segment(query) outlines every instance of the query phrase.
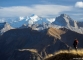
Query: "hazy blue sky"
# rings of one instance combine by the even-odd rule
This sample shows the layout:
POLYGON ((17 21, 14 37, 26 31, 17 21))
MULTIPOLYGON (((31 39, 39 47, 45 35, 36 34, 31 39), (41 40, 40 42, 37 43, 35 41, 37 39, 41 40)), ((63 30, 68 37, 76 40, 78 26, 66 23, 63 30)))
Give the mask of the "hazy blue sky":
POLYGON ((42 17, 55 17, 63 13, 68 15, 74 19, 77 20, 82 21, 83 19, 83 0, 0 0, 0 17, 8 17, 23 16, 27 16, 33 14, 35 14, 42 17))

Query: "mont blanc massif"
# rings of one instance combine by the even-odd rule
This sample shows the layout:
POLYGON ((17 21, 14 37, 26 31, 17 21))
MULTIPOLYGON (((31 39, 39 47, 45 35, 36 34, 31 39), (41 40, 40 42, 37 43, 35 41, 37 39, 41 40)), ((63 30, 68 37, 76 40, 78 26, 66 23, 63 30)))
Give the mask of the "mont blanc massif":
POLYGON ((73 42, 76 37, 78 39, 80 44, 79 43, 78 48, 83 48, 83 22, 73 20, 71 17, 65 14, 61 14, 61 15, 55 18, 43 18, 38 16, 34 14, 33 15, 24 17, 12 17, 0 18, 0 60, 42 60, 47 56, 50 54, 50 55, 55 53, 56 52, 60 50, 67 50, 71 48, 72 50, 73 48, 73 42))

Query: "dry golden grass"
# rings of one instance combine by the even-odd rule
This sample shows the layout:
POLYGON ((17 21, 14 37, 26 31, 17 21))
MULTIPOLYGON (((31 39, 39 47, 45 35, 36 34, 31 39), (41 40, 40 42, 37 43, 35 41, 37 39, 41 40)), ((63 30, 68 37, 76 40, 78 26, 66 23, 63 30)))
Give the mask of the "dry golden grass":
POLYGON ((45 59, 46 60, 83 60, 83 49, 79 49, 76 51, 77 50, 73 50, 67 51, 69 50, 63 50, 56 52, 55 52, 54 56, 51 56, 45 59))
POLYGON ((36 53, 39 52, 35 49, 18 49, 18 51, 28 51, 36 53))
POLYGON ((56 38, 61 39, 60 35, 64 34, 65 32, 61 30, 54 28, 53 29, 52 27, 48 29, 48 33, 47 34, 56 38))
POLYGON ((74 49, 70 50, 61 50, 57 52, 54 53, 54 55, 56 55, 62 53, 69 53, 76 54, 83 55, 83 49, 78 49, 77 51, 74 49))

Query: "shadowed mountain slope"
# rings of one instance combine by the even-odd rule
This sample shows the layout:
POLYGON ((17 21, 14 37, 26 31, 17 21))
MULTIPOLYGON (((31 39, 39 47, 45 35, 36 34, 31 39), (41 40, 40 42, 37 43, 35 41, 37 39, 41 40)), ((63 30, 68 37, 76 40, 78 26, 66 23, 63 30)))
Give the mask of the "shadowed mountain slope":
MULTIPOLYGON (((65 29, 62 29, 50 28, 40 31, 34 30, 30 28, 27 28, 23 29, 13 29, 6 32, 0 37, 0 52, 1 52, 0 56, 1 56, 0 59, 1 60, 11 60, 15 59, 16 60, 20 60, 20 59, 19 57, 13 57, 16 55, 13 55, 14 51, 20 49, 36 49, 38 54, 43 57, 47 56, 48 54, 52 54, 56 51, 64 49, 68 49, 70 45, 71 47, 72 45, 72 43, 74 39, 74 38, 78 37, 76 38, 80 37, 79 38, 81 37, 81 39, 79 39, 79 42, 81 42, 82 37, 83 39, 82 35, 83 36, 82 34, 79 34, 75 32, 65 29), (3 57, 4 55, 5 58, 3 59, 3 57), (72 34, 74 35, 76 36, 72 36, 72 34)), ((18 51, 14 53, 18 55, 16 56, 20 56, 21 58, 21 59, 26 58, 27 58, 29 57, 25 57, 28 53, 26 54, 24 51, 22 54, 18 51)), ((81 48, 82 44, 83 43, 80 43, 79 47, 80 46, 81 48)), ((30 57, 33 58, 33 57, 34 56, 30 57)))
MULTIPOLYGON (((52 45, 55 44, 57 45, 58 44, 59 46, 59 43, 62 43, 62 45, 66 46, 64 43, 56 39, 59 39, 59 37, 56 38, 53 36, 49 36, 51 35, 47 33, 51 32, 49 31, 53 29, 54 31, 54 28, 51 28, 41 31, 32 30, 31 28, 26 28, 24 29, 16 29, 10 30, 3 34, 0 38, 0 50, 2 53, 3 54, 8 58, 5 59, 7 59, 11 56, 15 49, 37 49, 38 53, 42 56, 43 56, 43 57, 47 55, 48 53, 45 51, 47 47, 52 45), (55 41, 57 41, 57 44, 56 43, 55 41)), ((58 30, 53 33, 56 33, 56 36, 58 34, 60 36, 61 35, 58 30)), ((57 49, 58 51, 58 48, 57 49)))
POLYGON ((83 34, 80 34, 76 32, 74 32, 65 28, 61 28, 61 30, 65 31, 66 33, 62 35, 61 36, 61 40, 63 41, 70 46, 73 46, 73 43, 76 38, 77 38, 79 42, 78 47, 79 48, 83 48, 83 34))

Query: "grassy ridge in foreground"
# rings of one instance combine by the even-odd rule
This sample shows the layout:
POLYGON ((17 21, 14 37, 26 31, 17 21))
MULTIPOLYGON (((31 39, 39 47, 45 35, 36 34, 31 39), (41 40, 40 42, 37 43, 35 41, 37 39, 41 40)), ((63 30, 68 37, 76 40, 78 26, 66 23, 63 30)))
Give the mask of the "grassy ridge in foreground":
POLYGON ((78 49, 77 51, 75 50, 66 51, 68 50, 62 50, 58 52, 55 52, 54 56, 49 57, 44 60, 83 60, 83 49, 78 49))

